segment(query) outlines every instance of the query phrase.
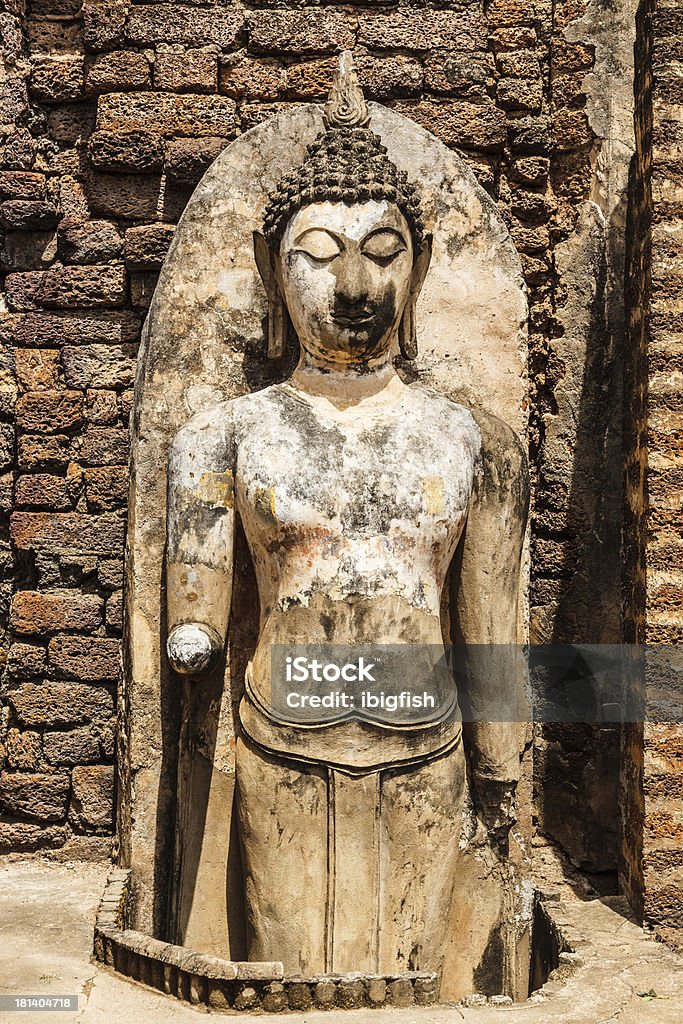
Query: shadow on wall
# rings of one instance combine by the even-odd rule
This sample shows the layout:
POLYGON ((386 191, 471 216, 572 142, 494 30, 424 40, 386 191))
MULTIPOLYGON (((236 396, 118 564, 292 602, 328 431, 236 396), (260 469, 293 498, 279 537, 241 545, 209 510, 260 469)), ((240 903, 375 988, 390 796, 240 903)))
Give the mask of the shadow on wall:
MULTIPOLYGON (((623 277, 623 208, 614 212, 614 228, 607 227, 601 211, 592 201, 581 205, 574 234, 555 249, 556 269, 566 302, 556 312, 564 331, 553 344, 555 414, 549 417, 543 452, 545 485, 567 491, 561 526, 567 538, 555 547, 556 571, 565 571, 552 620, 544 624, 546 636, 535 636, 553 643, 619 643, 621 639, 622 411, 622 334, 614 325, 620 309, 609 309, 613 291, 608 282, 608 257, 616 279, 623 277)), ((618 822, 619 726, 561 723, 540 725, 536 748, 535 770, 541 829, 560 844, 575 865, 592 873, 616 872, 618 822)))

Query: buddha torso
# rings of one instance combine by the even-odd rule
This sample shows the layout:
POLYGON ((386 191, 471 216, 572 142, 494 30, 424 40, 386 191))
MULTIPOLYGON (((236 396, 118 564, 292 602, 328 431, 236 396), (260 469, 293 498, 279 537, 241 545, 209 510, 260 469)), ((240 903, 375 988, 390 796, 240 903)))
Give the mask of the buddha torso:
POLYGON ((399 384, 388 393, 339 409, 323 397, 305 394, 286 382, 226 403, 206 414, 208 430, 222 438, 215 450, 225 453, 216 469, 234 475, 235 508, 241 520, 255 568, 260 604, 260 633, 250 672, 249 686, 259 707, 267 713, 271 698, 271 644, 415 644, 442 645, 441 594, 465 522, 480 456, 481 438, 468 410, 420 387, 399 384))

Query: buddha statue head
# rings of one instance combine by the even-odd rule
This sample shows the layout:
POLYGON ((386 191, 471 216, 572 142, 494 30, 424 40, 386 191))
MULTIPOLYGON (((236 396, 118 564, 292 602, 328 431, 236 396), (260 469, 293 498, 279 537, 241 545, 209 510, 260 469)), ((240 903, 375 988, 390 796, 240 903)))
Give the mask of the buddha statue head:
POLYGON ((265 211, 263 233, 255 233, 255 258, 269 298, 269 355, 276 359, 283 355, 290 318, 305 356, 321 368, 371 367, 387 360, 397 335, 402 355, 408 359, 416 356, 415 306, 431 259, 431 237, 426 233, 418 190, 388 157, 379 137, 369 129, 370 115, 349 54, 343 54, 324 114, 325 130, 308 149, 305 161, 281 179, 265 211))

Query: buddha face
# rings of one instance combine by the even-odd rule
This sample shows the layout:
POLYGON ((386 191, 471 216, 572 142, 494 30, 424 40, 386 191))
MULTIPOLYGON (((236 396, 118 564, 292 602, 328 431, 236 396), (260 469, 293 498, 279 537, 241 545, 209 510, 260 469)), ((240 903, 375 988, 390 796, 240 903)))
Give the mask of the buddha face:
POLYGON ((303 349, 320 361, 345 365, 370 363, 389 352, 413 285, 415 267, 413 245, 407 221, 397 206, 385 201, 370 201, 351 205, 327 202, 312 204, 301 209, 289 222, 281 243, 279 261, 276 269, 278 284, 303 349))

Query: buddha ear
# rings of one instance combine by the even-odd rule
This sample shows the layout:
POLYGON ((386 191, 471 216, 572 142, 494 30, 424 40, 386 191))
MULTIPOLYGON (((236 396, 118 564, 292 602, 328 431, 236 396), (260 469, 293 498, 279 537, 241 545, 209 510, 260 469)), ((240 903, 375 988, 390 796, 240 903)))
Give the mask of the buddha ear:
POLYGON ((286 308, 277 281, 275 257, 262 232, 254 231, 253 235, 255 260, 268 298, 268 357, 272 359, 281 359, 284 355, 287 337, 288 317, 286 308))
POLYGON ((427 234, 419 251, 414 261, 410 290, 399 329, 399 343, 402 356, 406 359, 415 359, 418 353, 416 315, 416 305, 430 265, 432 256, 433 239, 431 234, 427 234))

